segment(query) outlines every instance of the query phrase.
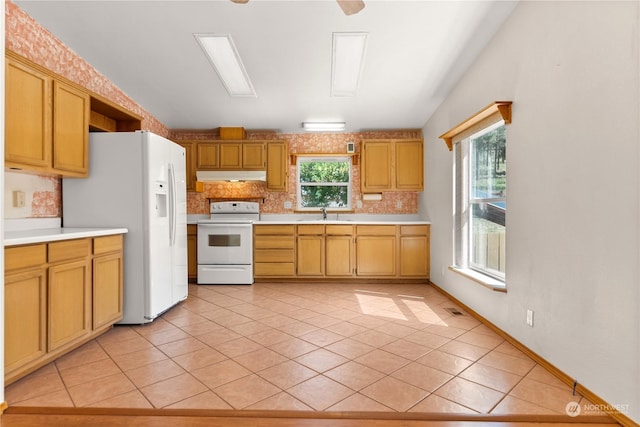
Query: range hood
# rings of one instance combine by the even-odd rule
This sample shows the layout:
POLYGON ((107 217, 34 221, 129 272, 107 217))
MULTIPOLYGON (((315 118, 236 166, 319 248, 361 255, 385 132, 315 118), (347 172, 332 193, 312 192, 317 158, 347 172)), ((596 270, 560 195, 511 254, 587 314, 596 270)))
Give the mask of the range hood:
POLYGON ((232 182, 243 181, 266 181, 266 171, 258 170, 260 171, 254 171, 240 170, 238 171, 196 171, 197 181, 203 182, 220 181, 228 181, 232 182))

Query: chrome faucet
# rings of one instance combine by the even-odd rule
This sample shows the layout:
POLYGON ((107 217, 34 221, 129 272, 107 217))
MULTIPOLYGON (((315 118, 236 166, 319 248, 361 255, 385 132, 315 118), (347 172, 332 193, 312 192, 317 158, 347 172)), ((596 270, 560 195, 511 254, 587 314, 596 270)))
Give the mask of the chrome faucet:
POLYGON ((326 221, 327 217, 326 207, 322 207, 321 209, 322 213, 322 217, 324 221, 325 219, 326 221))

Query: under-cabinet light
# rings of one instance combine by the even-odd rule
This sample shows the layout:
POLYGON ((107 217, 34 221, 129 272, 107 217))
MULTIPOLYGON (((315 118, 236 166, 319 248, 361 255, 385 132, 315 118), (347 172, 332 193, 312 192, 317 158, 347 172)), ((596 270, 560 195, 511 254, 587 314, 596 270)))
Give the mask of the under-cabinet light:
POLYGON ((255 97, 257 96, 239 54, 231 37, 231 35, 227 34, 220 35, 216 34, 193 34, 207 56, 230 96, 238 97, 255 97))
POLYGON ((364 58, 367 41, 368 33, 364 32, 349 32, 339 33, 333 33, 332 66, 331 96, 355 96, 358 88, 364 62, 364 58))
POLYGON ((303 129, 307 131, 311 131, 322 132, 322 131, 331 132, 344 131, 346 128, 346 122, 303 122, 302 125, 303 129))

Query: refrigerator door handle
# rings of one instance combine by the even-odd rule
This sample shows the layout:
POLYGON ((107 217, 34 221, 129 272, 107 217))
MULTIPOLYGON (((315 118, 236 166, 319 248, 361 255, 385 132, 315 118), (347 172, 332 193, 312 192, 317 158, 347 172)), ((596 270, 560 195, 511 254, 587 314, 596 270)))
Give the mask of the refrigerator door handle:
POLYGON ((168 168, 169 182, 169 236, 170 246, 174 246, 176 237, 176 227, 177 223, 176 214, 176 188, 174 164, 170 163, 168 168))

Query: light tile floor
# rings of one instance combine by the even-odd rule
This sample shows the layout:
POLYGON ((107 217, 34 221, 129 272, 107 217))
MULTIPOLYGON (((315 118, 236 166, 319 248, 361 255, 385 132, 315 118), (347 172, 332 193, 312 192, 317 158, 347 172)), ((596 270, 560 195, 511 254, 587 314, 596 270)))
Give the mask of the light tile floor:
POLYGON ((148 325, 120 326, 6 388, 5 395, 9 406, 21 406, 305 410, 328 411, 393 411, 504 414, 564 414, 568 402, 590 403, 502 338, 468 314, 454 315, 448 309, 463 310, 429 285, 291 284, 255 284, 251 286, 190 286, 190 298, 148 325))

